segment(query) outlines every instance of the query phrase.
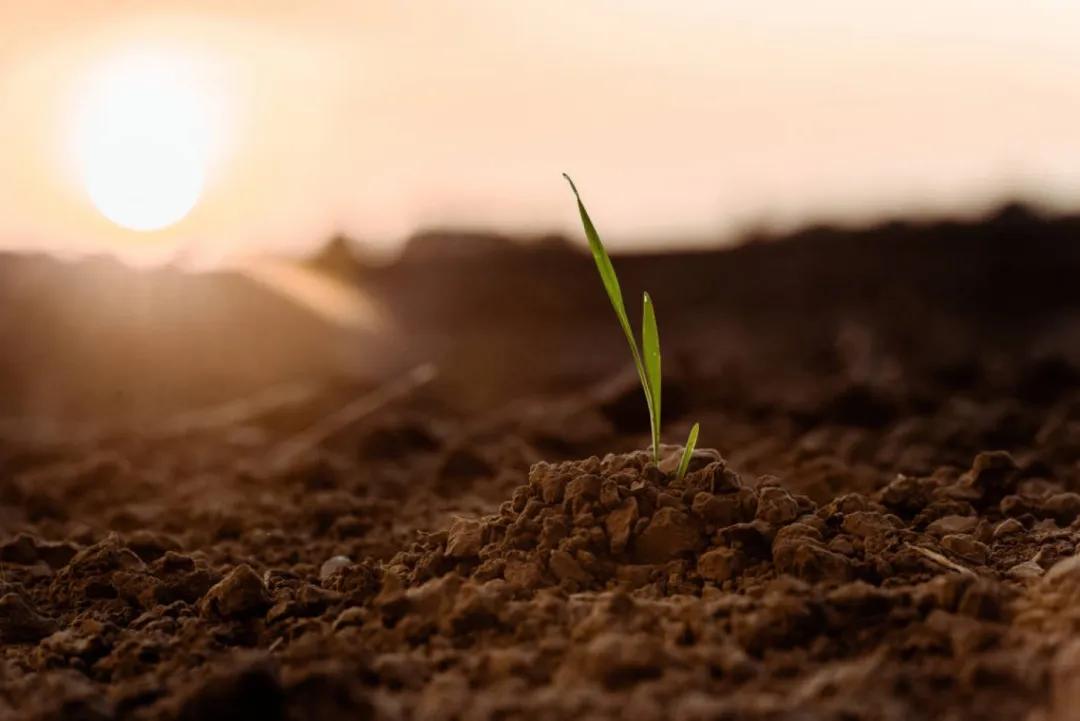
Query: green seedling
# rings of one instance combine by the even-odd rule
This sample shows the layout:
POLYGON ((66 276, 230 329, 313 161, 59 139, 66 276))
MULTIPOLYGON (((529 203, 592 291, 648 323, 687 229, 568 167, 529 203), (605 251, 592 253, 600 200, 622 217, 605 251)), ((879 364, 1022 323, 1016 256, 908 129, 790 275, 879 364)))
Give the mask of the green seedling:
MULTIPOLYGON (((644 393, 650 420, 651 438, 651 451, 654 462, 659 463, 661 428, 661 358, 659 336, 654 305, 647 291, 643 295, 643 313, 640 350, 627 315, 622 293, 615 270, 576 188, 570 176, 563 173, 574 194, 586 237, 604 287, 631 351, 632 356, 644 393)), ((677 477, 681 479, 686 472, 698 438, 699 424, 695 423, 690 432, 677 468, 677 477)))

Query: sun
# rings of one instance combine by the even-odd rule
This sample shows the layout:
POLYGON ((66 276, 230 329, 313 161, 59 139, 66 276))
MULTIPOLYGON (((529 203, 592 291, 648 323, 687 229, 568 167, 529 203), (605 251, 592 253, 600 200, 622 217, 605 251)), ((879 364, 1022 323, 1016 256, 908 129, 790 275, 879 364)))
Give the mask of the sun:
POLYGON ((141 51, 116 56, 92 71, 74 116, 73 148, 81 180, 94 206, 114 224, 136 231, 160 230, 179 222, 194 208, 204 188, 210 158, 212 110, 185 58, 163 53, 141 51))

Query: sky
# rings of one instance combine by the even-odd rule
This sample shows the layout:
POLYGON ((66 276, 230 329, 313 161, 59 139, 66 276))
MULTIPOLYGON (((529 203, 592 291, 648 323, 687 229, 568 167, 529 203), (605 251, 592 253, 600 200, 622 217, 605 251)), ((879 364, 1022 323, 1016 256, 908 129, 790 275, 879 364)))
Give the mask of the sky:
MULTIPOLYGON (((571 172, 609 245, 626 250, 718 242, 751 227, 785 229, 812 221, 865 222, 898 214, 975 213, 1015 195, 1062 208, 1076 207, 1080 192, 1080 5, 1072 0, 837 0, 750 2, 715 0, 229 0, 108 0, 38 0, 0 5, 0 247, 210 264, 247 255, 310 252, 333 233, 343 232, 378 250, 392 252, 419 227, 448 226, 579 235, 573 204, 560 172, 571 172), (181 59, 209 127, 203 181, 190 213, 166 229, 140 233, 117 226, 98 206, 74 139, 86 136, 86 92, 110 63, 138 64, 147 51, 181 59)), ((113 169, 108 156, 97 160, 99 174, 113 169)))

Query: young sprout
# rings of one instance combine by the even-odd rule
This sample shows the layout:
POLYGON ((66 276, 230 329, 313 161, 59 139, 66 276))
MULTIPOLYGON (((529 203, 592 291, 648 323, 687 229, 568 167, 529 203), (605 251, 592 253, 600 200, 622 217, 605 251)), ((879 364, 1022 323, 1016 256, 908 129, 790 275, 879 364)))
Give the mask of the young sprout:
MULTIPOLYGON (((627 315, 621 290, 615 270, 576 188, 570 176, 563 173, 574 194, 586 237, 604 287, 628 344, 644 393, 649 414, 651 434, 651 451, 654 463, 659 463, 661 428, 661 359, 659 337, 654 305, 647 291, 643 295, 643 313, 640 351, 627 315)), ((695 423, 690 432, 677 468, 677 476, 680 480, 686 472, 698 438, 699 424, 695 423)))

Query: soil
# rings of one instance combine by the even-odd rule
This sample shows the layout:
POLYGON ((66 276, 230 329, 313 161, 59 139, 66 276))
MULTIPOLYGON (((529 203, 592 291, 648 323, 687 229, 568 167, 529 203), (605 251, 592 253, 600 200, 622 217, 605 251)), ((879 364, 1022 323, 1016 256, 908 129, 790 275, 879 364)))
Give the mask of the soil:
POLYGON ((665 438, 675 442, 700 420, 702 445, 682 480, 672 473, 679 447, 664 446, 658 465, 645 450, 648 431, 643 399, 587 258, 550 242, 532 249, 485 247, 479 257, 440 257, 432 235, 390 269, 333 268, 366 279, 399 314, 401 366, 433 359, 440 373, 322 435, 309 433, 354 399, 377 395, 401 373, 361 381, 325 376, 317 393, 266 397, 123 425, 103 399, 93 424, 44 424, 21 400, 0 441, 0 719, 624 719, 1018 719, 1056 721, 1080 718, 1080 319, 1076 277, 1075 219, 1044 220, 1013 209, 978 223, 814 231, 725 253, 617 260, 627 287, 647 287, 659 305, 665 350, 665 438), (510 286, 517 292, 485 316, 474 311, 510 286), (563 307, 566 298, 585 298, 577 313, 563 307))

